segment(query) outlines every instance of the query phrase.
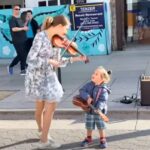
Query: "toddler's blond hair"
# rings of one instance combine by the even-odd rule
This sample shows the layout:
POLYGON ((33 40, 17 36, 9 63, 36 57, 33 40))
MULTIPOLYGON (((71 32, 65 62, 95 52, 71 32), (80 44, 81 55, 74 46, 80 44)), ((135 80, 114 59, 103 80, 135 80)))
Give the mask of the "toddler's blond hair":
POLYGON ((101 72, 101 76, 104 81, 104 83, 108 83, 110 80, 110 75, 109 75, 107 70, 102 66, 99 66, 99 68, 98 66, 96 70, 99 70, 101 72))

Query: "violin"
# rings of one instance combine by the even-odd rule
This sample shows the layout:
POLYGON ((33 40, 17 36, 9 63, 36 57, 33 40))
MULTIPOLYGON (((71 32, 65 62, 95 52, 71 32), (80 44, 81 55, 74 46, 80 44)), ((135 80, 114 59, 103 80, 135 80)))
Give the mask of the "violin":
MULTIPOLYGON (((66 50, 63 52, 67 52, 66 51, 72 55, 80 54, 81 56, 85 56, 85 55, 78 50, 72 42, 71 42, 68 44, 67 44, 63 41, 65 40, 63 36, 62 38, 61 36, 57 34, 53 36, 52 39, 52 44, 54 47, 63 48, 66 50)), ((86 56, 85 64, 86 63, 88 63, 89 62, 89 58, 86 56)))

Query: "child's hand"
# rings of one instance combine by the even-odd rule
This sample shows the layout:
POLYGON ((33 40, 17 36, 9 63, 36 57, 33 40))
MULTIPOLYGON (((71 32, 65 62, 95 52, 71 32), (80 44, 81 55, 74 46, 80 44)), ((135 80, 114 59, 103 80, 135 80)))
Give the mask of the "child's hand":
POLYGON ((87 103, 89 106, 92 102, 93 100, 90 96, 87 101, 87 103))
POLYGON ((99 110, 98 111, 97 109, 93 111, 97 114, 99 113, 99 110))

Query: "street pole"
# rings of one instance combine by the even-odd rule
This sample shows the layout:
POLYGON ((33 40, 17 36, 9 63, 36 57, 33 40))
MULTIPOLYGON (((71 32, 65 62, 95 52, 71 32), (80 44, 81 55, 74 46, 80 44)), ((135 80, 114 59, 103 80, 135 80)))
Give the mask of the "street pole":
POLYGON ((59 66, 58 71, 58 79, 61 84, 62 84, 61 77, 61 68, 59 66))

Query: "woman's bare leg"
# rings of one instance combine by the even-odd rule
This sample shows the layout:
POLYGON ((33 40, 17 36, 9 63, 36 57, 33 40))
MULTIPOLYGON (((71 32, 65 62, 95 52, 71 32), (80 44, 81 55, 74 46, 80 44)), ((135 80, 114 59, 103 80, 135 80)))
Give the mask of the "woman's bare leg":
POLYGON ((42 131, 43 125, 42 121, 43 123, 43 113, 44 105, 44 101, 38 100, 36 102, 36 109, 35 114, 35 118, 38 128, 39 131, 42 131))
POLYGON ((52 103, 46 102, 45 103, 43 115, 43 127, 42 131, 41 140, 43 142, 47 142, 48 138, 48 134, 52 119, 53 119, 54 112, 56 108, 57 103, 55 102, 52 103))

